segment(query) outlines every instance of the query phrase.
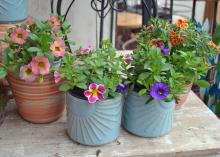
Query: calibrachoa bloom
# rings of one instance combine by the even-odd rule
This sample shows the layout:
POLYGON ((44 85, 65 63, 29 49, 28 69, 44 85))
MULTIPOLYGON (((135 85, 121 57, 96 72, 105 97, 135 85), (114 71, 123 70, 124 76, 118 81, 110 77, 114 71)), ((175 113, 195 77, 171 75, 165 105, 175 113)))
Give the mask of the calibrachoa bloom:
POLYGON ((50 70, 50 66, 51 66, 49 61, 48 58, 47 58, 43 56, 37 56, 33 58, 32 59, 32 60, 30 64, 33 72, 34 74, 39 75, 37 74, 44 75, 49 74, 50 70))
POLYGON ((89 90, 85 91, 84 90, 84 94, 88 99, 89 103, 93 104, 94 103, 97 101, 101 101, 105 98, 104 97, 103 95, 106 91, 105 87, 101 84, 98 85, 94 83, 93 83, 89 85, 89 90))
POLYGON ((116 91, 123 94, 127 92, 129 89, 129 84, 125 84, 125 83, 124 79, 118 86, 117 84, 117 90, 116 91))
POLYGON ((53 24, 54 25, 52 29, 55 30, 60 30, 61 28, 61 23, 59 19, 58 20, 56 16, 53 16, 49 19, 51 20, 48 20, 49 25, 50 24, 53 24))
POLYGON ((126 54, 124 57, 125 62, 128 64, 130 64, 132 59, 132 58, 131 54, 126 54))
POLYGON ((29 34, 28 31, 22 28, 15 28, 13 32, 10 37, 11 37, 11 38, 13 42, 18 44, 21 45, 25 44, 27 39, 28 39, 29 34))
POLYGON ((178 19, 177 22, 177 26, 180 28, 184 28, 182 29, 188 28, 188 24, 187 20, 182 19, 178 19))
POLYGON ((210 47, 214 49, 218 49, 217 45, 212 41, 209 42, 210 47))
POLYGON ((171 44, 172 46, 181 45, 183 41, 183 37, 182 39, 181 35, 177 35, 176 32, 172 32, 174 31, 170 32, 170 36, 171 44))
POLYGON ((164 46, 160 46, 161 51, 167 56, 170 56, 170 51, 166 48, 164 46))
POLYGON ((33 73, 31 68, 30 65, 23 65, 25 66, 21 66, 20 69, 20 77, 21 79, 26 81, 31 82, 35 80, 36 80, 37 77, 38 76, 33 73))
POLYGON ((56 38, 56 40, 51 44, 50 49, 52 50, 55 57, 60 57, 61 56, 62 58, 65 54, 65 45, 61 38, 56 38))
POLYGON ((89 47, 85 49, 79 51, 81 52, 78 53, 83 54, 87 54, 91 52, 92 48, 92 46, 90 44, 89 47))
POLYGON ((156 83, 151 87, 150 94, 154 99, 159 100, 165 100, 166 98, 170 93, 170 89, 168 85, 164 83, 160 82, 158 83, 156 83))
POLYGON ((164 44, 163 43, 163 42, 159 40, 158 42, 156 39, 152 39, 149 45, 151 47, 155 45, 155 46, 159 47, 164 44))
POLYGON ((26 24, 30 26, 31 25, 35 24, 35 21, 31 18, 27 18, 26 23, 26 24))
POLYGON ((54 73, 54 77, 55 83, 59 83, 62 79, 62 78, 59 72, 55 71, 54 73))

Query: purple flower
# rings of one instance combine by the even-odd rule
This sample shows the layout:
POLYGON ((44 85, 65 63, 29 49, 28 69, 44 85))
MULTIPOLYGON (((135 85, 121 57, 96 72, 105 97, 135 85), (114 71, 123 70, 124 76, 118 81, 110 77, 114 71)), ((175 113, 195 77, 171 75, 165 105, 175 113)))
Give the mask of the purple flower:
POLYGON ((152 87, 150 91, 150 94, 154 99, 159 100, 165 100, 168 95, 169 95, 170 91, 170 89, 168 85, 164 83, 160 82, 159 83, 155 83, 152 87))
POLYGON ((167 56, 170 56, 170 51, 162 45, 161 44, 160 48, 163 53, 167 56))
POLYGON ((126 93, 129 88, 129 84, 125 84, 124 81, 125 83, 124 79, 120 84, 117 85, 117 90, 116 91, 123 94, 126 93))

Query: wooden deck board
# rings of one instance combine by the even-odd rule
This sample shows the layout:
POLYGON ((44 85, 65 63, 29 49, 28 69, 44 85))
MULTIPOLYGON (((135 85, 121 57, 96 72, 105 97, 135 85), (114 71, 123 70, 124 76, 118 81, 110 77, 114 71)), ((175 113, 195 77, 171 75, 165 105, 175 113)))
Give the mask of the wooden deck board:
POLYGON ((25 121, 20 118, 15 109, 14 100, 9 103, 7 111, 8 115, 0 129, 0 157, 98 157, 166 157, 195 157, 199 156, 206 157, 216 157, 220 156, 219 151, 220 153, 220 122, 217 118, 202 102, 195 94, 191 92, 183 108, 176 111, 175 113, 174 126, 172 131, 170 134, 163 137, 155 138, 142 138, 131 135, 122 129, 121 134, 117 141, 103 146, 97 147, 84 146, 76 143, 69 139, 66 132, 66 116, 64 112, 63 116, 57 121, 49 124, 32 124, 25 121))

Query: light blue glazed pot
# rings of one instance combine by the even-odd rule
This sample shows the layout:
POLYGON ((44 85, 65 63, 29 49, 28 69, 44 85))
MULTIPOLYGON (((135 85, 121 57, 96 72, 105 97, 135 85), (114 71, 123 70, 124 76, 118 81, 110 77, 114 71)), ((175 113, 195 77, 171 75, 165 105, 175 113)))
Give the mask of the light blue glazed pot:
POLYGON ((94 146, 106 144, 116 140, 120 133, 120 129, 122 112, 122 97, 121 95, 114 98, 101 101, 94 104, 89 104, 87 100, 82 99, 75 97, 68 93, 67 96, 67 127, 68 127, 67 131, 71 139, 81 144, 94 146))
POLYGON ((0 23, 11 23, 21 21, 27 18, 27 0, 0 0, 0 23))
POLYGON ((129 92, 127 96, 125 102, 124 110, 123 115, 123 122, 122 122, 125 129, 134 134, 139 136, 146 137, 157 137, 162 136, 167 134, 171 131, 173 122, 173 115, 175 107, 175 101, 169 102, 154 100, 147 104, 146 105, 146 100, 150 98, 146 96, 143 96, 139 97, 137 93, 138 92, 129 92))

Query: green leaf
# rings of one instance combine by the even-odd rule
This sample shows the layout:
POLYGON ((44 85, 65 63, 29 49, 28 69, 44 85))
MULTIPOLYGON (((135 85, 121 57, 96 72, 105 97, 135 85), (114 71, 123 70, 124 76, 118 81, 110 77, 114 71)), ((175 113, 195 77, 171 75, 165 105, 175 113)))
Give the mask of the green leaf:
POLYGON ((0 78, 5 78, 7 74, 7 72, 5 68, 4 67, 0 67, 0 78))
POLYGON ((196 84, 201 87, 205 88, 209 87, 210 84, 208 84, 210 83, 204 80, 197 80, 196 84))
POLYGON ((63 92, 67 91, 72 88, 68 83, 63 83, 65 84, 62 84, 59 88, 60 91, 65 91, 63 92))
POLYGON ((40 29, 43 29, 44 28, 44 24, 40 21, 37 20, 36 22, 36 26, 40 29))
POLYGON ((35 41, 38 40, 38 36, 32 33, 29 34, 30 39, 35 41))
POLYGON ((83 89, 87 89, 87 87, 86 83, 82 82, 80 83, 79 84, 78 82, 77 87, 83 89))
POLYGON ((31 47, 27 49, 27 51, 32 52, 41 52, 41 49, 37 47, 31 47))
POLYGON ((139 96, 144 96, 142 95, 146 94, 146 89, 141 89, 138 93, 139 96))

